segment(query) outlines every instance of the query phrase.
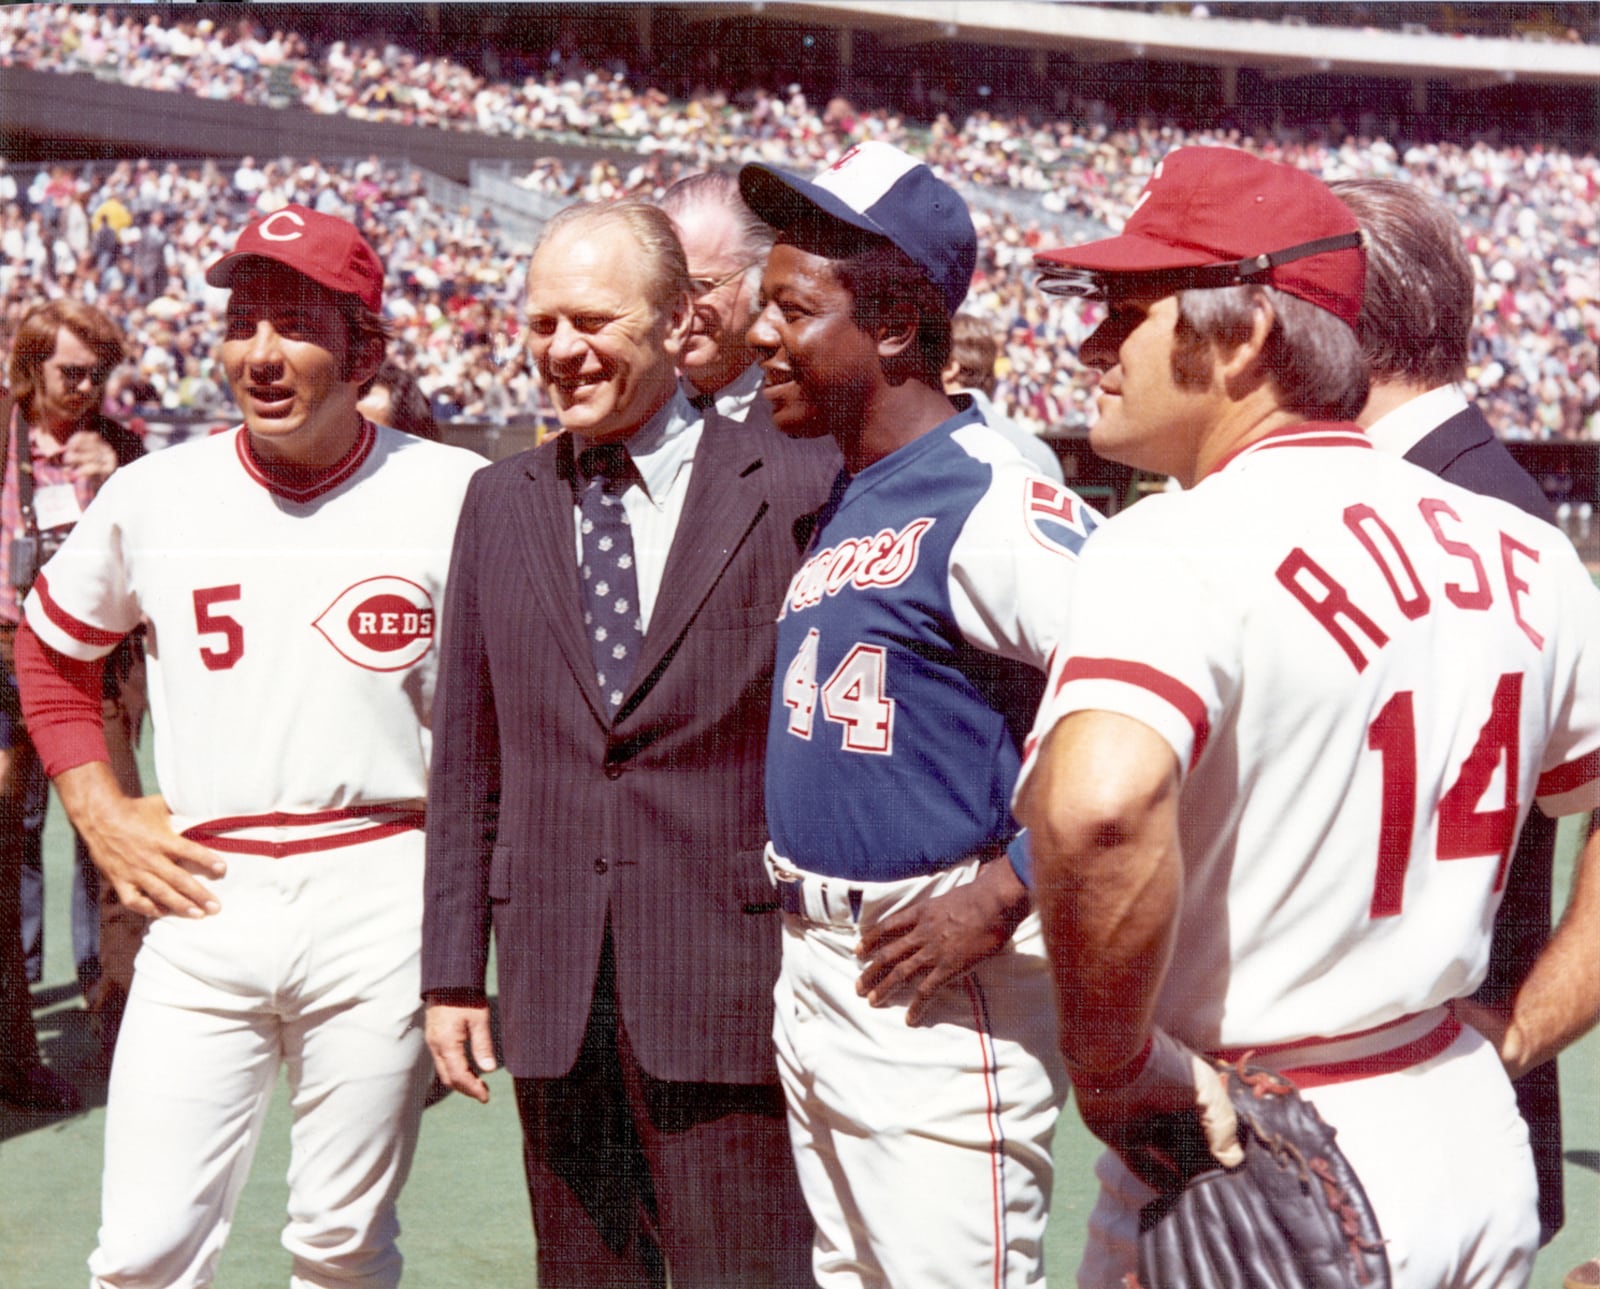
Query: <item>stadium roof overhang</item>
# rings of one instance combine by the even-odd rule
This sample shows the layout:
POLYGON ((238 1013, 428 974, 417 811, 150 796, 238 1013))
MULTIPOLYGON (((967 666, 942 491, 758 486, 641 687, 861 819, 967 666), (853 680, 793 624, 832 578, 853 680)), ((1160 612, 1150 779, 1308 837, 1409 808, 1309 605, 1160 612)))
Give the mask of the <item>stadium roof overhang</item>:
POLYGON ((1528 40, 1471 38, 1421 31, 1394 31, 1346 26, 1192 17, 1046 0, 707 0, 682 7, 690 21, 746 16, 802 22, 872 32, 880 44, 910 46, 959 41, 1008 46, 1059 54, 1081 63, 1147 59, 1225 67, 1252 67, 1274 76, 1343 75, 1442 80, 1467 89, 1518 82, 1600 87, 1600 50, 1591 45, 1528 40))

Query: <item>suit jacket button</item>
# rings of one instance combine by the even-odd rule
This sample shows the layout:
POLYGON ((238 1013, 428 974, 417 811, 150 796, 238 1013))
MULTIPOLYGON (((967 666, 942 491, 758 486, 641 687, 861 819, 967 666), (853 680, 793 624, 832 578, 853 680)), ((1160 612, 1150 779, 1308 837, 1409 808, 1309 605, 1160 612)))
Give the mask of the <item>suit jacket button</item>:
POLYGON ((623 766, 619 763, 609 763, 605 765, 603 773, 608 780, 617 780, 623 775, 623 766))
POLYGON ((594 871, 598 874, 605 874, 609 868, 608 860, 602 857, 594 860, 594 871))

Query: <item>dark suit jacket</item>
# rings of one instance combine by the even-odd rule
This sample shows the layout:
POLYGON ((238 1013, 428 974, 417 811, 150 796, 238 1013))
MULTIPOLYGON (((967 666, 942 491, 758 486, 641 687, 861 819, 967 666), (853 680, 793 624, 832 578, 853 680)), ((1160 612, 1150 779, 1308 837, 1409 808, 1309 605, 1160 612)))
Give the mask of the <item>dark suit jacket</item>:
POLYGON ((580 618, 570 436, 484 469, 471 483, 457 535, 446 603, 430 794, 422 977, 423 991, 482 988, 493 925, 505 1062, 515 1077, 556 1077, 570 1071, 586 1025, 603 935, 610 919, 620 1012, 635 1053, 649 1074, 670 1080, 757 1083, 776 1079, 770 1036, 780 933, 773 894, 764 870, 763 770, 778 609, 838 460, 836 452, 710 416, 697 450, 686 500, 629 693, 612 724, 606 715, 580 618))
MULTIPOLYGON (((1535 808, 1529 812, 1509 867, 1504 899, 1497 916, 1488 974, 1476 997, 1490 1006, 1507 1006, 1550 934, 1556 822, 1535 808)), ((1499 498, 1553 524, 1554 510, 1537 482, 1519 466, 1476 407, 1470 405, 1423 437, 1405 458, 1470 491, 1499 498)), ((1564 1217, 1560 1112, 1556 1062, 1549 1062, 1515 1084, 1520 1109, 1529 1124, 1539 1181, 1541 1227, 1546 1241, 1561 1227, 1564 1217)))
POLYGON ((1470 491, 1499 498, 1554 525, 1555 521, 1553 507, 1536 481, 1517 463, 1476 406, 1469 406, 1428 433, 1406 455, 1406 459, 1470 491))

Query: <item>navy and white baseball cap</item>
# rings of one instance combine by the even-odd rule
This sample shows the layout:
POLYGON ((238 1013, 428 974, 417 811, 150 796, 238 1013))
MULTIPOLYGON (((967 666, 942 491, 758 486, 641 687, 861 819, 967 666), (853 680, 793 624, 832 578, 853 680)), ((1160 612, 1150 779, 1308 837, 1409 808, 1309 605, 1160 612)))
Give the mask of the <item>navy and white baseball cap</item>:
POLYGON ((816 221, 818 213, 891 242, 919 265, 945 298, 952 316, 960 307, 969 289, 977 258, 977 237, 967 206, 959 194, 924 163, 892 145, 879 141, 865 141, 854 146, 812 181, 761 163, 746 164, 739 173, 740 192, 754 213, 781 232, 816 221))

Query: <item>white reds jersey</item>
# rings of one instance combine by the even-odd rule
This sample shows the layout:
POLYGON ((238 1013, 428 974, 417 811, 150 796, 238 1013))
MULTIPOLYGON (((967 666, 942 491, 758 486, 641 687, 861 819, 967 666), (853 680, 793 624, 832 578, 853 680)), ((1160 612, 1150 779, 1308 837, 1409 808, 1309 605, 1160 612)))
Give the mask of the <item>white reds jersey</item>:
POLYGON ((43 574, 25 606, 29 624, 46 645, 73 658, 92 661, 147 618, 149 687, 159 785, 173 814, 189 822, 337 810, 425 798, 430 743, 429 718, 436 677, 438 620, 456 521, 468 480, 484 458, 364 422, 359 446, 342 468, 294 495, 270 483, 255 466, 242 428, 146 457, 112 476, 43 574))
POLYGON ((1298 425, 1254 443, 1189 492, 1154 496, 1106 524, 1086 546, 1074 592, 1074 610, 1028 750, 1024 781, 1043 733, 1073 710, 1109 710, 1138 719, 1169 742, 1184 777, 1179 824, 1185 872, 1178 945, 1158 1004, 1157 1023, 1199 1049, 1236 1048, 1355 1033, 1470 993, 1482 977, 1509 855, 1534 798, 1555 815, 1600 804, 1600 596, 1563 534, 1502 502, 1469 493, 1372 446, 1354 425, 1298 425))

